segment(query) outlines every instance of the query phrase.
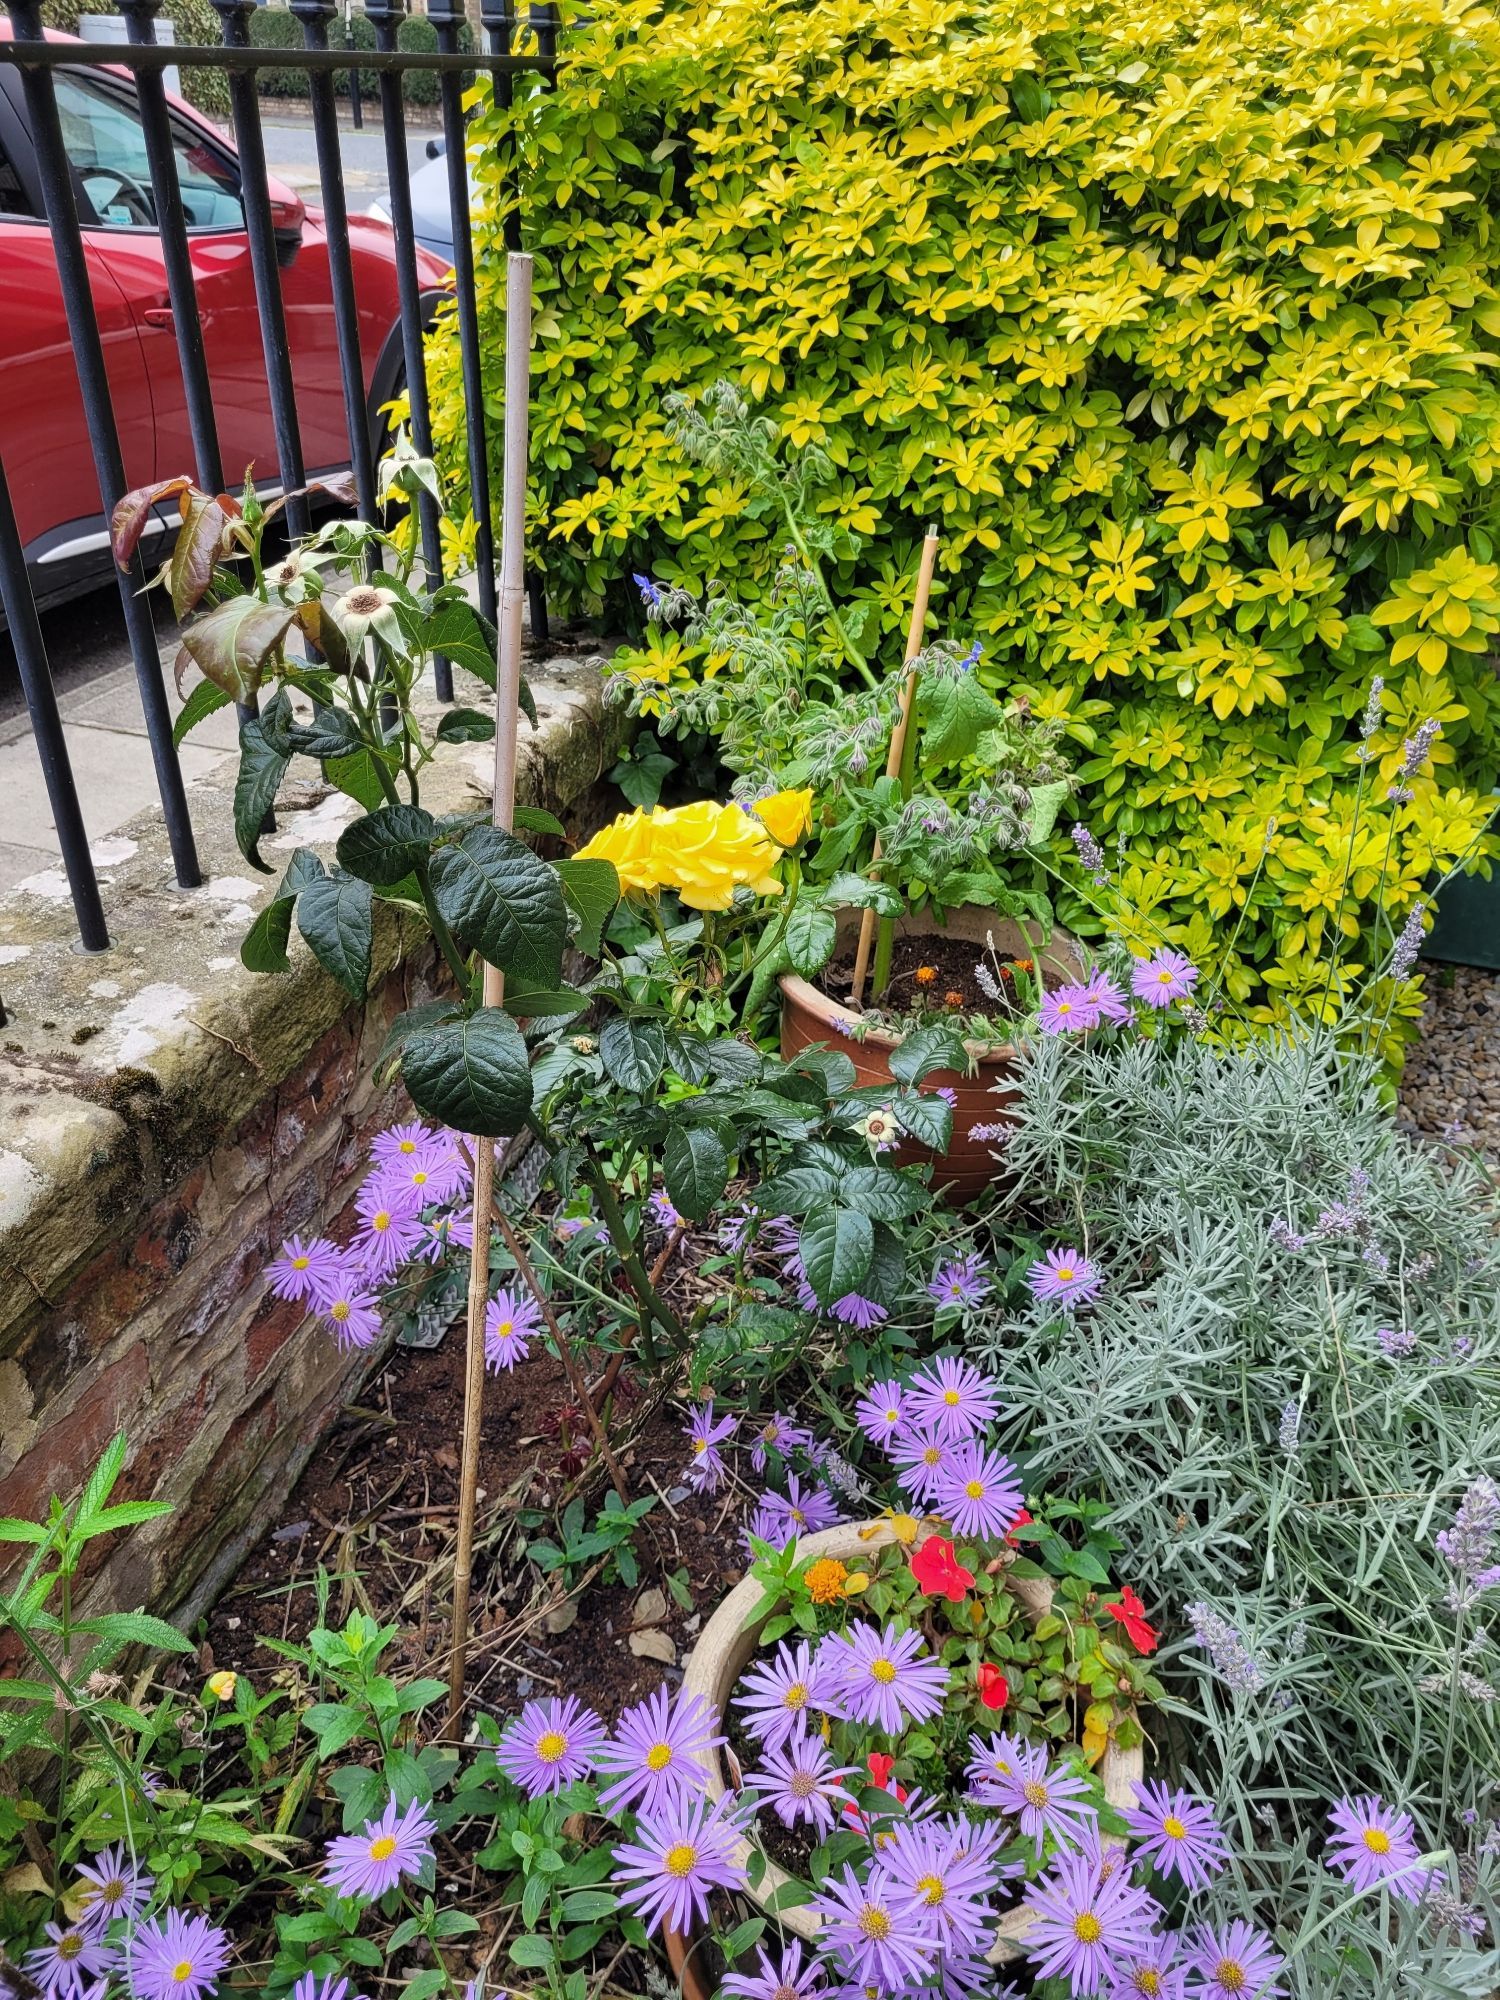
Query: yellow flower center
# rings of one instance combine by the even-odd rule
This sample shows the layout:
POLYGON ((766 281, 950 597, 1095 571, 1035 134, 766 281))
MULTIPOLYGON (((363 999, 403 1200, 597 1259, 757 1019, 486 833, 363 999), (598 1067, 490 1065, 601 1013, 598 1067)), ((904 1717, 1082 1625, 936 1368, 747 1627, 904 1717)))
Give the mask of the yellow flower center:
POLYGON ((654 1773, 659 1773, 670 1765, 674 1756, 671 1745, 665 1742, 660 1742, 653 1745, 648 1752, 645 1760, 647 1768, 654 1773))
POLYGON ((707 1440, 700 1438, 695 1438, 692 1442, 692 1448, 695 1456, 703 1454, 707 1448, 707 1440))
POLYGON ((417 1150, 416 1143, 409 1139, 404 1139, 399 1142, 399 1151, 404 1154, 412 1154, 417 1150))
POLYGON ((884 1418, 886 1422, 893 1425, 899 1422, 900 1416, 899 1410, 892 1406, 888 1406, 884 1413, 884 1418))
POLYGON ((497 1323, 495 1330, 495 1337, 499 1340, 504 1340, 510 1338, 513 1332, 513 1322, 509 1320, 504 1320, 497 1323))
POLYGON ((1039 1781, 1032 1780, 1025 1783, 1022 1788, 1024 1798, 1029 1806, 1038 1809, 1045 1808, 1049 1800, 1049 1794, 1046 1785, 1039 1781))
POLYGON ((965 1484, 964 1490, 967 1497, 977 1501, 983 1497, 985 1489, 983 1483, 977 1480, 971 1480, 965 1484))
POLYGON ((942 1400, 947 1407, 957 1407, 961 1400, 960 1394, 956 1389, 950 1388, 944 1392, 942 1400))
POLYGON ((1164 986, 1172 984, 1173 974, 1169 971, 1164 969, 1159 971, 1157 976, 1159 984, 1164 986))
POLYGON ((937 1875, 928 1875, 918 1879, 915 1886, 922 1895, 927 1907, 937 1907, 943 1903, 945 1896, 945 1886, 937 1875))
POLYGON ((664 1865, 667 1873, 675 1878, 682 1879, 692 1873, 697 1861, 696 1848, 691 1844, 683 1842, 673 1846, 664 1857, 664 1865))
POLYGON ((1379 1855, 1387 1855, 1391 1849, 1390 1835, 1378 1828, 1370 1827, 1363 1832, 1363 1842, 1369 1852, 1379 1855))
POLYGON ((1133 1982, 1136 1992, 1150 2000, 1156 2000, 1162 1991, 1160 1975, 1154 1968, 1140 1967, 1134 1977, 1133 1982))
POLYGON ((809 1692, 806 1684, 799 1681, 790 1685, 785 1691, 782 1698, 783 1706, 791 1710, 800 1710, 806 1705, 809 1692))
POLYGON ((1187 1829, 1183 1821, 1175 1816, 1169 1815, 1163 1820, 1163 1832, 1170 1838, 1174 1840, 1180 1840, 1186 1837, 1187 1829))
POLYGON ((1096 1915, 1089 1911, 1082 1911, 1075 1916, 1073 1927, 1075 1938, 1081 1943, 1088 1945, 1096 1944, 1102 1935, 1102 1927, 1096 1915))
POLYGON ((536 1755, 544 1763, 553 1764, 560 1760, 566 1752, 568 1739, 559 1731, 547 1731, 539 1737, 535 1746, 536 1755))
POLYGON ((190 1960, 181 1960, 173 1967, 172 1978, 175 1983, 185 1983, 193 1977, 193 1966, 190 1960))
POLYGON ((1073 1009, 1073 1003, 1066 1001, 1059 1001, 1057 1004, 1057 1012, 1060 1014, 1069 1014, 1073 1009))
POLYGON ((377 1861, 387 1861, 395 1851, 397 1843, 394 1836, 387 1834, 379 1837, 371 1844, 369 1852, 370 1859, 377 1861))
POLYGON ((425 1170, 416 1170, 412 1176, 412 1184, 415 1186, 424 1186, 430 1177, 425 1170))
POLYGON ((350 1303, 345 1300, 335 1300, 329 1308, 330 1317, 336 1321, 346 1320, 350 1314, 350 1303))
POLYGON ((1057 1267, 1056 1274, 1057 1280, 1064 1282, 1071 1282, 1075 1275, 1074 1267, 1069 1266, 1057 1267))
POLYGON ((881 1657, 873 1661, 870 1668, 871 1677, 880 1685, 888 1685, 895 1681, 897 1671, 895 1665, 888 1659, 881 1657))
POLYGON ((805 1527, 807 1523, 805 1513, 794 1507, 789 1507, 789 1517, 800 1527, 805 1527))
POLYGON ((1214 1974, 1217 1983, 1227 1991, 1233 1993, 1245 1991, 1248 1982, 1244 1966, 1238 1961, 1228 1958, 1222 1958, 1216 1964, 1214 1974))
POLYGON ((310 1267, 310 1258, 305 1255, 295 1257, 291 1260, 292 1268, 296 1270, 304 1270, 310 1267))
POLYGON ((818 1788, 817 1778, 811 1771, 799 1770, 793 1774, 789 1784, 789 1788, 794 1797, 806 1799, 814 1795, 818 1788))
POLYGON ((923 1450, 922 1459, 925 1466, 934 1467, 940 1464, 942 1456, 941 1446, 929 1446, 923 1450))
POLYGON ((62 1960, 72 1960, 80 1956, 83 1944, 82 1936, 75 1932, 66 1934, 56 1943, 56 1955, 62 1960))
POLYGON ((883 1942, 891 1936, 892 1924, 889 1915, 877 1906, 867 1904, 861 1911, 858 1921, 859 1930, 866 1937, 874 1941, 883 1942))
POLYGON ((124 1900, 126 1893, 126 1884, 123 1879, 117 1877, 104 1884, 98 1891, 99 1901, 111 1904, 124 1900))

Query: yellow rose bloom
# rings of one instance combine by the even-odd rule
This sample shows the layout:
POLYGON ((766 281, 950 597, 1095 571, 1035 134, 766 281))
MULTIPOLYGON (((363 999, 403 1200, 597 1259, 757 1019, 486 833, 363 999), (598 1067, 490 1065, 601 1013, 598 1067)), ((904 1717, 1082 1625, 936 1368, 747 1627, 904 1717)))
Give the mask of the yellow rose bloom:
POLYGON ((237 1684, 237 1675, 232 1671, 218 1671, 209 1677, 207 1683, 207 1691, 215 1700, 226 1701, 233 1698, 237 1684))
POLYGON ((794 846, 812 830, 812 788, 796 790, 783 790, 755 803, 752 809, 779 845, 786 849, 794 846))
POLYGON ((574 859, 605 859, 615 867, 622 890, 654 893, 661 885, 655 869, 652 817, 638 809, 633 812, 620 815, 575 853, 574 859))
POLYGON ((782 886, 771 873, 781 853, 759 821, 736 805, 723 806, 707 800, 669 811, 655 810, 651 822, 653 861, 659 885, 675 888, 686 906, 706 912, 721 912, 731 909, 735 889, 743 885, 758 894, 781 894, 782 886))

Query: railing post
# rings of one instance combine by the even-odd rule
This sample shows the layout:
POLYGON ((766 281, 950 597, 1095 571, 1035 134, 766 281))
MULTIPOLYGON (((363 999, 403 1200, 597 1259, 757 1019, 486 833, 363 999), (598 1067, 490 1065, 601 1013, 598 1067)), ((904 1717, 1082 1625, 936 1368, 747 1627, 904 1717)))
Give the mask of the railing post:
MULTIPOLYGON (((296 540, 310 532, 311 516, 307 498, 301 492, 305 478, 274 229, 270 211, 267 170, 255 72, 235 67, 228 72, 235 140, 240 162, 242 195, 281 485, 288 496, 285 517, 289 534, 296 540)), ((255 9, 253 0, 212 0, 221 19, 223 44, 230 48, 250 48, 249 20, 255 9)))
MULTIPOLYGON (((350 458, 360 517, 372 525, 378 518, 355 285, 348 233, 348 214, 340 148, 334 78, 328 71, 314 70, 309 73, 309 88, 330 268, 331 293, 350 458)), ((329 25, 338 11, 334 0, 290 0, 290 10, 301 23, 305 48, 316 52, 329 47, 329 25)))
POLYGON ((4 467, 0 461, 0 601, 7 620, 83 948, 91 953, 108 949, 110 942, 51 676, 4 467))
MULTIPOLYGON (((104 514, 110 517, 127 487, 84 247, 51 72, 40 66, 22 65, 22 79, 37 165, 104 514)), ((116 574, 176 879, 184 889, 200 885, 201 876, 179 761, 172 740, 172 728, 152 614, 141 593, 146 580, 138 556, 129 571, 116 574)), ((43 42, 44 33, 38 0, 6 0, 16 42, 43 42)))
MULTIPOLYGON (((494 551, 481 351, 461 77, 444 72, 439 78, 450 205, 452 211, 456 302, 467 430, 467 456, 472 510, 476 524, 475 553, 480 611, 493 623, 497 615, 494 551)), ((459 27, 464 16, 456 0, 429 0, 428 15, 440 52, 459 54, 459 27)))
MULTIPOLYGON (((394 236, 403 347, 413 446, 421 457, 432 456, 432 436, 426 376, 420 288, 418 280, 401 74, 397 70, 382 67, 378 77, 387 162, 390 212, 394 236)), ((443 579, 438 509, 432 496, 423 491, 417 501, 427 589, 436 589, 443 579)), ((367 0, 365 12, 375 32, 377 51, 396 53, 400 21, 404 18, 404 0, 367 0)), ((452 668, 446 658, 433 661, 437 699, 447 702, 453 699, 452 668)))

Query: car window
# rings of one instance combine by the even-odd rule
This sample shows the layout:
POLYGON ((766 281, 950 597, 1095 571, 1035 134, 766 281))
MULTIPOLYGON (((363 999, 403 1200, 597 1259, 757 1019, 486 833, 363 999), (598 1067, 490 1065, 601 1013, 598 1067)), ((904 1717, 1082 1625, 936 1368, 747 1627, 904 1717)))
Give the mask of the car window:
POLYGON ((17 215, 28 216, 32 214, 31 207, 16 171, 1 147, 0 149, 0 215, 17 215))
MULTIPOLYGON (((56 74, 56 94, 66 150, 101 225, 126 228, 157 228, 157 220, 144 137, 133 95, 102 80, 64 69, 56 74)), ((184 214, 189 228, 226 229, 244 226, 233 162, 213 147, 197 129, 174 117, 171 127, 184 214)))

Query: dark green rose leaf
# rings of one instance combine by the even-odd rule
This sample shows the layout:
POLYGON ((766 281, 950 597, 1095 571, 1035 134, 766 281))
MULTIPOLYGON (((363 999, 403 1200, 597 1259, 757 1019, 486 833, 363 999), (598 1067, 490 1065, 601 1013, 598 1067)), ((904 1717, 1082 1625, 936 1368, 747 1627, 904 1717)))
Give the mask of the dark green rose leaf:
POLYGON ((408 1036, 402 1054, 402 1077, 417 1110, 456 1131, 487 1137, 508 1137, 521 1129, 532 1106, 531 1076, 525 1042, 514 1021, 500 1008, 485 1008, 467 1018, 420 1026, 408 1036))

